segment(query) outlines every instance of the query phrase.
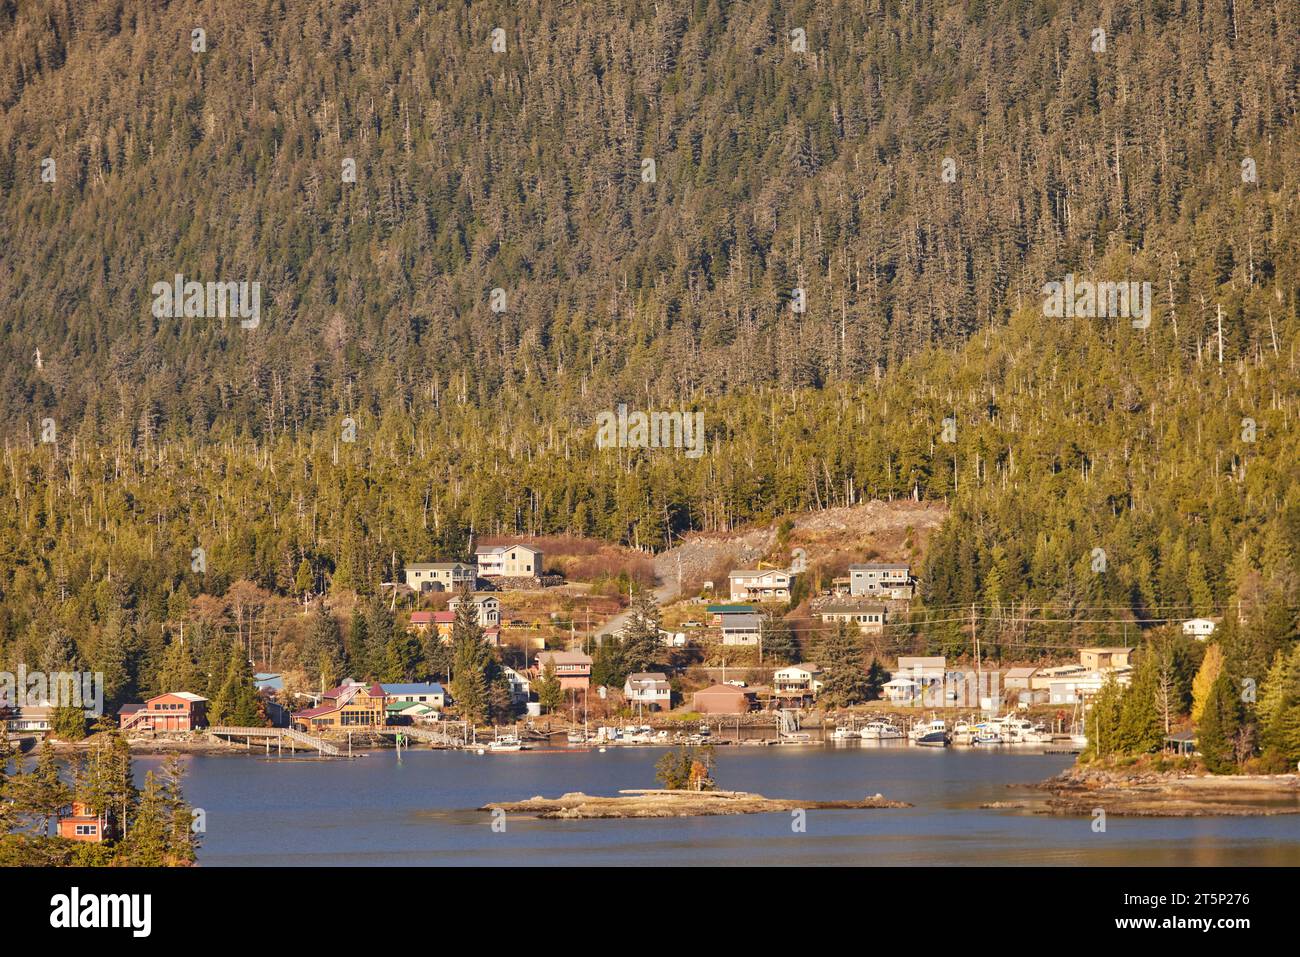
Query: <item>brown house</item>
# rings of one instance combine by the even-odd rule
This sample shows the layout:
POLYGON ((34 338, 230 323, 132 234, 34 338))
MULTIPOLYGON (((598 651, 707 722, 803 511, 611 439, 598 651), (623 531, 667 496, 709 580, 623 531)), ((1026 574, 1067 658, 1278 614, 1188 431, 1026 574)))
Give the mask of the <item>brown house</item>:
POLYGON ((309 732, 328 729, 371 729, 385 726, 387 722, 385 710, 386 694, 380 684, 349 683, 334 688, 324 694, 320 706, 293 713, 293 728, 309 732))
POLYGON ((191 692, 181 691, 161 694, 148 700, 142 705, 126 705, 119 712, 120 726, 123 731, 184 732, 207 726, 207 699, 191 692))
POLYGON ((593 659, 584 653, 575 651, 549 651, 539 653, 536 660, 538 676, 543 674, 548 662, 554 662, 555 673, 563 690, 575 689, 585 691, 589 688, 593 659))
POLYGON ((748 712, 753 702, 752 692, 744 688, 722 684, 718 684, 694 693, 694 710, 706 714, 738 714, 748 712))

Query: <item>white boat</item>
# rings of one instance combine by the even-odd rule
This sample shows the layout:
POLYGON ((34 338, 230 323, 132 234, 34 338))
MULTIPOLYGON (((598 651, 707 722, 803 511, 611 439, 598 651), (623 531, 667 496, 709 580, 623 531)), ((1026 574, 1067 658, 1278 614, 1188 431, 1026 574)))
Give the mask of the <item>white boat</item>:
POLYGON ((515 735, 505 735, 498 738, 489 743, 488 748, 489 752, 511 752, 520 751, 524 749, 522 742, 515 735))
POLYGON ((840 741, 847 740, 851 738, 858 737, 849 727, 843 726, 837 726, 830 736, 832 740, 840 741))
POLYGON ((1002 735, 995 729, 988 727, 982 727, 975 731, 971 738, 972 745, 993 745, 1005 743, 1002 735))
POLYGON ((881 721, 867 723, 858 733, 860 738, 867 740, 887 740, 900 739, 905 736, 902 730, 887 722, 881 721))

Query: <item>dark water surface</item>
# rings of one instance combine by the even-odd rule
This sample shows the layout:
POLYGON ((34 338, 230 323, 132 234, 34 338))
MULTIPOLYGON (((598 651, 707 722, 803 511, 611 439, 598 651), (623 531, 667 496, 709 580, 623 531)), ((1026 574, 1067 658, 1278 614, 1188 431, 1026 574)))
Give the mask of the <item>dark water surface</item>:
MULTIPOLYGON (((509 817, 505 833, 494 833, 489 815, 472 810, 484 803, 577 791, 610 795, 622 788, 655 787, 654 767, 662 748, 627 748, 600 752, 478 754, 434 751, 375 751, 353 760, 266 760, 253 756, 188 756, 187 799, 207 813, 207 831, 199 856, 201 865, 754 865, 822 864, 837 865, 1300 865, 1300 816, 1168 819, 1109 819, 1105 833, 1094 833, 1090 818, 1058 818, 1014 810, 980 809, 981 803, 1032 799, 1037 795, 1018 785, 1041 781, 1072 763, 1072 757, 1029 753, 866 745, 717 749, 715 776, 720 786, 775 797, 850 799, 878 793, 915 804, 911 809, 809 811, 805 833, 793 833, 790 814, 638 820, 556 821, 509 817)), ((162 763, 160 758, 136 758, 137 775, 162 763)))

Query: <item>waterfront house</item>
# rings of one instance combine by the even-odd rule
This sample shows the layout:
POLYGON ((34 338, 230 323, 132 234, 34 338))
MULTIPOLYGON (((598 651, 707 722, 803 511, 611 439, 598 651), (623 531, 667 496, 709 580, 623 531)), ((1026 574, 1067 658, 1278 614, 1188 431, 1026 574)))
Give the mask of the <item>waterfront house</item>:
POLYGON ((482 546, 475 551, 475 559, 479 576, 486 578, 520 578, 541 577, 544 557, 542 550, 523 544, 510 545, 482 546))
POLYGON ((854 597, 872 597, 910 600, 913 596, 914 584, 910 574, 910 566, 904 563, 865 563, 849 565, 849 594, 854 597))
POLYGON ((368 685, 349 681, 324 693, 320 706, 293 713, 293 727, 310 732, 322 730, 337 729, 362 730, 383 727, 386 722, 385 708, 386 694, 381 684, 373 683, 368 685))
POLYGON ((822 683, 819 677, 821 670, 817 665, 810 663, 788 665, 774 671, 773 686, 773 693, 776 698, 801 703, 815 698, 822 688, 822 683))
POLYGON ((908 677, 924 688, 943 682, 946 672, 946 660, 944 656, 899 656, 895 677, 908 677))
POLYGON ((577 651, 545 651, 538 654, 536 660, 537 674, 542 675, 548 663, 554 663, 555 673, 563 690, 575 689, 585 691, 589 688, 593 658, 587 654, 577 651))
POLYGON ((509 684, 511 703, 516 705, 525 704, 531 699, 531 681, 528 676, 508 666, 503 666, 503 674, 509 684))
POLYGON ((441 684, 434 682, 418 682, 416 683, 385 683, 380 685, 384 694, 386 704, 401 702, 424 704, 435 710, 440 710, 446 706, 446 692, 441 684))
MULTIPOLYGON (((499 625, 501 617, 501 611, 500 600, 492 594, 479 594, 471 596, 471 602, 475 612, 478 625, 483 628, 493 627, 499 625)), ((448 610, 454 615, 461 602, 461 596, 457 595, 448 602, 448 610)))
POLYGON ((1049 686, 1049 703, 1053 705, 1062 705, 1088 702, 1112 679, 1120 686, 1125 687, 1131 683, 1131 669, 1123 668, 1104 671, 1089 671, 1052 681, 1049 686))
POLYGON ((82 842, 100 843, 105 840, 106 820, 102 817, 94 813, 88 804, 81 802, 73 802, 70 806, 62 809, 57 817, 57 832, 59 837, 82 842))
POLYGON ((740 714, 750 711, 754 698, 754 691, 750 689, 723 684, 717 684, 693 694, 693 709, 703 714, 740 714))
POLYGON ((1103 671, 1130 667, 1130 656, 1133 649, 1125 647, 1092 647, 1080 649, 1080 664, 1084 669, 1103 671))
POLYGON ((666 674, 659 672, 649 672, 647 673, 632 673, 627 677, 623 690, 625 699, 629 704, 638 705, 654 710, 669 710, 671 706, 671 688, 666 674))
POLYGON ((746 615, 725 615, 720 629, 723 645, 758 645, 761 639, 762 617, 756 614, 746 615))
POLYGON ((860 633, 866 635, 879 635, 883 633, 886 616, 886 609, 884 605, 876 604, 834 603, 820 607, 818 613, 824 623, 831 624, 846 622, 855 626, 860 633))
POLYGON ((1195 618, 1182 623, 1182 633, 1186 636, 1195 638, 1199 640, 1204 640, 1213 635, 1216 629, 1216 624, 1213 620, 1205 618, 1195 618))
POLYGON ((11 733, 47 732, 51 729, 54 709, 47 704, 33 706, 13 707, 0 700, 0 723, 11 733))
POLYGON ((884 684, 882 690, 884 698, 892 703, 915 701, 920 697, 922 689, 919 683, 909 678, 896 677, 884 684))
POLYGON ((792 572, 782 569, 754 570, 739 569, 730 572, 728 576, 730 599, 734 601, 754 600, 759 601, 788 601, 794 577, 792 572))
POLYGON ((447 562, 445 563, 415 563, 404 566, 405 585, 417 593, 458 591, 462 588, 472 588, 476 581, 476 571, 475 566, 459 562, 447 562))
POLYGON ((186 732, 207 726, 207 699, 191 692, 181 691, 161 694, 149 699, 142 705, 124 706, 119 713, 120 726, 123 731, 142 732, 186 732))

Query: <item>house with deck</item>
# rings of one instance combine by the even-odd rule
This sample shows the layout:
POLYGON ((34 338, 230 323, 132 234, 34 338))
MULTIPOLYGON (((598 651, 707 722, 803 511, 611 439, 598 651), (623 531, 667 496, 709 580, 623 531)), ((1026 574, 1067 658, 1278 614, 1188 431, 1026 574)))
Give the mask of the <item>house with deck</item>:
POLYGON ((320 705, 294 713, 292 717, 294 728, 308 732, 326 730, 359 730, 380 728, 386 725, 386 693, 380 683, 364 684, 357 682, 347 682, 324 693, 320 705))
MULTIPOLYGON (((490 594, 477 594, 470 597, 470 601, 475 611, 478 625, 482 628, 490 628, 499 626, 501 618, 501 606, 500 599, 490 594)), ((457 595, 448 602, 448 611, 454 616, 462 600, 461 596, 457 595)))
POLYGON ((914 593, 914 582, 910 573, 910 566, 905 563, 862 563, 848 566, 849 592, 852 597, 869 597, 910 600, 914 593))
POLYGON ((882 635, 887 613, 885 605, 875 604, 861 604, 846 602, 838 602, 821 606, 817 611, 823 623, 832 625, 842 622, 852 625, 863 635, 882 635))
POLYGON ((750 600, 759 601, 789 601, 795 575, 787 569, 738 569, 729 573, 728 578, 730 598, 733 602, 750 600))
POLYGON ((775 670, 773 680, 773 694, 776 698, 801 704, 816 698, 823 685, 820 679, 821 669, 814 663, 800 663, 786 666, 775 670))
POLYGON ((186 732, 206 727, 208 699, 187 691, 165 693, 152 697, 142 704, 126 705, 119 711, 119 721, 122 732, 186 732))
POLYGON ((510 545, 480 546, 474 554, 479 576, 487 578, 520 578, 541 577, 544 557, 542 550, 523 544, 510 545))
POLYGON ((543 651, 538 654, 536 660, 537 675, 541 675, 545 670, 548 663, 553 663, 556 676, 559 680, 561 688, 566 691, 571 689, 586 691, 589 687, 593 660, 591 656, 579 651, 543 651))
POLYGON ((477 578, 475 566, 460 562, 411 563, 404 567, 405 584, 416 593, 434 593, 459 591, 463 588, 473 588, 477 578))
POLYGON ((762 616, 755 614, 724 615, 720 628, 722 645, 757 645, 761 642, 762 626, 762 616))
POLYGON ((629 673, 623 689, 625 699, 629 704, 642 706, 651 710, 669 710, 671 706, 671 688, 667 675, 661 672, 629 673))

